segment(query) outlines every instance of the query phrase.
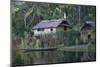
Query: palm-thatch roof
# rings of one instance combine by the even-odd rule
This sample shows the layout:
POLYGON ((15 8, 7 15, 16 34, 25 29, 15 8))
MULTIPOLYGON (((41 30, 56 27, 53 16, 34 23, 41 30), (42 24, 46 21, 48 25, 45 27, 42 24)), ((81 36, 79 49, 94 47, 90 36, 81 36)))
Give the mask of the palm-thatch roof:
POLYGON ((35 26, 34 25, 32 29, 36 29, 45 28, 49 28, 58 27, 59 25, 63 25, 68 27, 72 27, 70 25, 66 20, 62 19, 57 19, 59 20, 45 20, 41 21, 37 24, 35 26))

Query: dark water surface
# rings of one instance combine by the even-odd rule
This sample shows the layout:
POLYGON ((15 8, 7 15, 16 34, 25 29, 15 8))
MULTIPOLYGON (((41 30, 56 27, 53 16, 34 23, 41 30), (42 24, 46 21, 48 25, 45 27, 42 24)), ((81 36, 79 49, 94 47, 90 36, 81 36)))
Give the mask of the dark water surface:
POLYGON ((40 64, 49 64, 54 63, 52 64, 57 63, 69 63, 74 62, 89 61, 95 61, 96 59, 96 53, 94 52, 74 52, 60 51, 35 51, 25 52, 26 51, 20 53, 21 55, 20 62, 17 63, 16 61, 16 65, 27 65, 31 64, 35 65, 40 64))

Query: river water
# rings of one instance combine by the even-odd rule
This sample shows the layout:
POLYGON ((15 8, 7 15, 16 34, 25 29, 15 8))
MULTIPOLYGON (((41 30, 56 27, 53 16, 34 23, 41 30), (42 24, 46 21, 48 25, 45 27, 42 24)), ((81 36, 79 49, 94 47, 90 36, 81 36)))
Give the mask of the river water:
POLYGON ((30 65, 44 64, 49 64, 64 63, 70 63, 75 62, 90 61, 95 61, 96 59, 96 53, 94 52, 74 52, 60 51, 54 50, 56 51, 33 51, 25 52, 25 51, 20 53, 20 62, 16 62, 16 65, 28 65, 32 64, 30 65))

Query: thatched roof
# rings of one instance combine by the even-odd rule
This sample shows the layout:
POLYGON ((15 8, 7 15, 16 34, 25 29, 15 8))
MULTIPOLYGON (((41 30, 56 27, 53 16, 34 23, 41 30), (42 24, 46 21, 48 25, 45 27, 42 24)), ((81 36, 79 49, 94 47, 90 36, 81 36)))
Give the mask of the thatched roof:
POLYGON ((46 28, 58 27, 60 24, 68 26, 69 28, 70 26, 70 24, 66 21, 62 19, 57 19, 59 20, 45 20, 41 21, 32 28, 33 29, 46 28), (62 23, 63 23, 64 24, 62 24, 62 23))
POLYGON ((91 21, 87 21, 86 24, 85 22, 81 28, 81 30, 83 30, 90 29, 95 27, 95 22, 91 21))

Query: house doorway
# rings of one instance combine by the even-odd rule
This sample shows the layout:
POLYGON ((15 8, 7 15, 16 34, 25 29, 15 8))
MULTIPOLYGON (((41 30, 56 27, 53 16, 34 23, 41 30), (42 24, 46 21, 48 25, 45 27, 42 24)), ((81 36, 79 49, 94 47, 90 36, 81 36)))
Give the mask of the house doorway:
POLYGON ((65 27, 64 25, 64 31, 68 30, 67 29, 66 25, 65 27))
POLYGON ((88 43, 92 42, 91 41, 91 34, 88 34, 88 43))

